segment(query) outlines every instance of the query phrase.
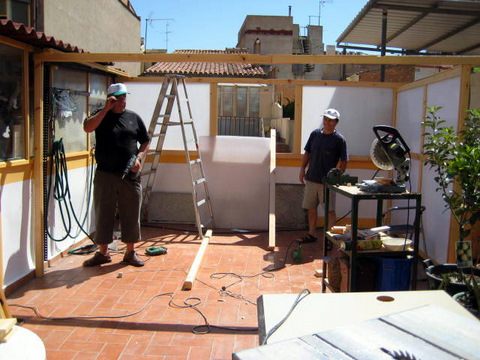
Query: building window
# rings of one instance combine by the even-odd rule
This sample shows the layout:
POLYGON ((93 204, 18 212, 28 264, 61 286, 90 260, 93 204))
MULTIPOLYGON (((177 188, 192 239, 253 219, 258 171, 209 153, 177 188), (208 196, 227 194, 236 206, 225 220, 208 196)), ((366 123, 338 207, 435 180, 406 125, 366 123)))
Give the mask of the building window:
POLYGON ((24 51, 0 43, 0 157, 2 161, 25 158, 24 133, 25 129, 24 114, 24 89, 23 82, 24 66, 24 51))
POLYGON ((27 26, 30 26, 30 8, 31 0, 0 0, 0 18, 4 19, 8 19, 14 22, 21 23, 27 26))
POLYGON ((54 129, 53 140, 66 139, 63 141, 66 153, 85 151, 87 148, 87 136, 83 129, 83 121, 87 115, 87 98, 88 94, 87 83, 88 72, 59 67, 53 69, 53 86, 51 89, 52 98, 51 115, 55 125, 54 129))
POLYGON ((218 103, 219 105, 219 115, 224 116, 250 117, 259 116, 260 110, 260 92, 258 86, 249 86, 227 85, 220 85, 218 93, 219 99, 218 103))
POLYGON ((260 117, 260 87, 257 85, 242 85, 227 84, 223 85, 219 85, 218 98, 219 114, 218 123, 219 135, 248 136, 264 136, 264 129, 263 118, 260 117))

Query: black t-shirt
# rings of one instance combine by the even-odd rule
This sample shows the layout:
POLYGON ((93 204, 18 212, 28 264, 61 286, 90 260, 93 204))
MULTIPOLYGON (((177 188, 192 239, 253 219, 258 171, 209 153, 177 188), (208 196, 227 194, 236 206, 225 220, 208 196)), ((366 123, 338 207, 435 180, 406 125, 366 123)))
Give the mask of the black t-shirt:
POLYGON ((151 139, 141 118, 136 113, 126 110, 120 114, 109 111, 100 124, 95 130, 96 140, 96 146, 95 153, 97 164, 97 168, 102 171, 111 172, 117 172, 121 173, 125 168, 130 158, 138 153, 137 143, 143 144, 151 139))
POLYGON ((308 170, 306 176, 306 180, 318 183, 323 183, 323 179, 329 171, 337 165, 339 160, 347 161, 348 157, 346 142, 345 138, 341 134, 336 131, 331 134, 323 134, 321 129, 316 129, 311 133, 304 150, 310 154, 310 158, 308 170))

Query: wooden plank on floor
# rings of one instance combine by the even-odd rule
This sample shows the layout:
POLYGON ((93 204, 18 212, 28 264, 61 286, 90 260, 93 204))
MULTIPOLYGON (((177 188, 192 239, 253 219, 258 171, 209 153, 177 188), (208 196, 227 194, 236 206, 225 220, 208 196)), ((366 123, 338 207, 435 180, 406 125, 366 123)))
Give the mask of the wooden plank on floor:
POLYGON ((209 243, 209 241, 212 236, 212 229, 208 229, 203 239, 200 247, 190 269, 185 280, 183 285, 182 290, 191 290, 196 277, 196 275, 200 267, 204 254, 209 243))
POLYGON ((275 213, 275 186, 276 178, 275 174, 276 170, 276 130, 271 128, 270 133, 270 167, 269 190, 269 249, 272 250, 275 248, 275 238, 276 236, 275 229, 276 218, 275 213))

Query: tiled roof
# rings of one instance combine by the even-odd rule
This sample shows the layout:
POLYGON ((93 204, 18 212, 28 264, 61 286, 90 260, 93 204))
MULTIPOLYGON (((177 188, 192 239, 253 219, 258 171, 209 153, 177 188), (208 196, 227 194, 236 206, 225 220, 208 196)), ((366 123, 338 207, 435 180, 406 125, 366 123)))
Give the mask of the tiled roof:
POLYGON ((35 29, 31 27, 27 27, 21 23, 17 23, 7 20, 2 19, 0 22, 0 35, 40 48, 51 48, 65 52, 70 52, 81 53, 85 52, 84 50, 72 45, 69 43, 65 43, 60 40, 56 40, 54 37, 45 35, 45 33, 35 31, 35 29))
MULTIPOLYGON (((158 62, 145 71, 147 75, 178 74, 188 75, 211 76, 240 77, 266 77, 264 70, 258 66, 246 63, 225 63, 203 62, 158 62)), ((245 49, 228 49, 226 50, 176 50, 174 54, 249 54, 245 49)))

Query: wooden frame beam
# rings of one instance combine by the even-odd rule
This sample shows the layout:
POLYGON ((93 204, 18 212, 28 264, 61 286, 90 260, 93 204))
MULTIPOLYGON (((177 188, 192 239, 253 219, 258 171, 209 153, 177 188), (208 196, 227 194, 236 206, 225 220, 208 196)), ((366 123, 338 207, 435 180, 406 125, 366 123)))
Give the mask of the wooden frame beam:
POLYGON ((44 246, 43 242, 44 226, 43 193, 43 143, 44 139, 43 134, 43 94, 44 72, 44 63, 35 59, 34 64, 34 127, 36 130, 34 134, 34 187, 34 229, 33 233, 34 241, 35 267, 35 273, 36 277, 43 277, 44 273, 44 246))
POLYGON ((373 64, 388 65, 399 64, 422 65, 475 65, 480 64, 480 56, 383 56, 329 55, 267 55, 245 54, 189 54, 115 53, 59 53, 43 52, 34 56, 37 61, 52 62, 75 62, 79 63, 86 62, 207 62, 240 63, 265 64, 373 64))

